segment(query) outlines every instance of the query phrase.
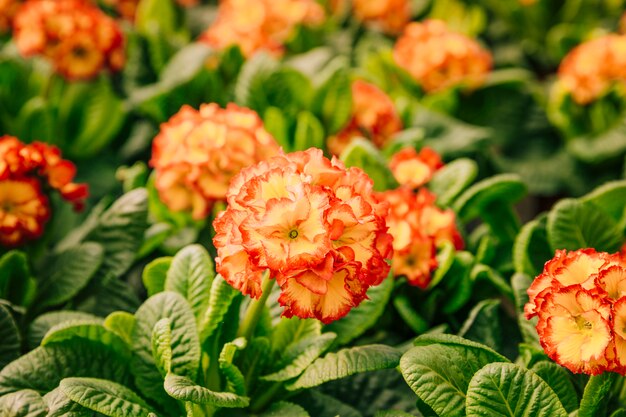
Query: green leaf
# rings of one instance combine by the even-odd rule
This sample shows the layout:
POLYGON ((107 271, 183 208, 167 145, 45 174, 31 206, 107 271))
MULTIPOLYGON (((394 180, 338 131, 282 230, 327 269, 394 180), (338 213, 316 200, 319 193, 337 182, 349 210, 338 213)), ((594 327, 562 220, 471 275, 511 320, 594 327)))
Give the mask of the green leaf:
POLYGON ((121 358, 128 360, 131 354, 129 346, 121 337, 105 328, 102 323, 102 320, 80 320, 78 321, 66 321, 53 326, 46 334, 41 342, 41 346, 46 346, 55 343, 60 343, 75 338, 85 339, 100 343, 112 349, 121 358))
POLYGON ((40 96, 35 96, 25 103, 17 116, 16 123, 19 128, 19 135, 20 139, 28 143, 36 140, 48 143, 55 143, 59 139, 53 136, 57 126, 54 114, 54 107, 44 98, 40 96))
POLYGON ((244 64, 240 72, 234 89, 235 101, 238 104, 253 109, 262 114, 269 104, 263 91, 270 74, 276 69, 278 65, 277 61, 264 52, 256 54, 244 64))
POLYGON ((335 343, 343 346, 361 335, 375 324, 384 312, 394 287, 394 280, 392 276, 388 276, 380 285, 373 287, 368 290, 368 300, 363 301, 358 307, 353 309, 344 317, 331 323, 331 324, 324 326, 324 331, 334 332, 337 336, 335 343))
POLYGON ((423 402, 439 415, 452 417, 465 415, 464 410, 466 392, 471 379, 477 371, 487 364, 493 362, 508 362, 508 360, 486 346, 451 335, 425 335, 417 338, 415 343, 419 345, 411 349, 402 356, 400 363, 400 370, 407 383, 423 402))
POLYGON ((553 251, 548 241, 546 226, 546 217, 542 216, 537 219, 526 223, 521 229, 514 242, 513 251, 513 262, 517 273, 524 273, 533 276, 539 275, 543 269, 544 263, 553 256, 553 251))
POLYGON ((43 399, 40 394, 35 391, 26 389, 27 390, 22 390, 0 397, 0 410, 3 414, 1 415, 8 417, 46 417, 48 411, 43 399))
POLYGON ((311 416, 336 416, 338 415, 342 417, 364 417, 361 413, 351 406, 343 402, 332 396, 324 394, 316 390, 305 390, 295 397, 291 397, 290 400, 300 405, 308 411, 311 416))
POLYGON ((28 331, 27 340, 29 349, 33 349, 39 345, 46 334, 52 327, 67 321, 94 320, 99 320, 99 318, 93 315, 87 313, 75 311, 66 311, 62 310, 43 314, 36 318, 31 324, 28 331))
POLYGON ((626 150, 626 143, 623 139, 626 131, 626 119, 622 119, 612 128, 596 136, 584 136, 576 138, 568 143, 568 150, 579 159, 590 164, 599 164, 610 159, 623 155, 626 150))
POLYGON ((263 377, 261 379, 269 381, 285 381, 297 377, 322 354, 332 345, 337 335, 329 332, 318 336, 313 336, 302 339, 296 343, 289 345, 282 356, 280 366, 277 367, 279 370, 263 377))
POLYGON ((208 306, 202 320, 200 328, 200 341, 203 342, 209 338, 218 327, 224 318, 229 308, 236 296, 240 293, 231 286, 218 274, 213 281, 210 292, 208 306))
POLYGON ((599 251, 604 251, 612 253, 618 251, 623 240, 623 236, 616 223, 610 216, 591 203, 585 203, 572 199, 565 199, 557 203, 548 215, 547 231, 548 239, 553 250, 561 249, 574 250, 585 248, 594 248, 599 251))
POLYGON ((545 361, 540 361, 533 366, 531 370, 545 381, 557 395, 561 403, 569 414, 578 407, 578 397, 574 386, 567 371, 564 368, 553 362, 545 361))
POLYGON ((580 201, 591 203, 601 209, 612 217, 617 222, 623 219, 626 205, 626 180, 614 181, 606 183, 584 196, 580 198, 580 201))
POLYGON ((605 373, 591 377, 585 387, 578 412, 578 417, 594 417, 606 414, 607 408, 610 399, 610 395, 613 385, 619 380, 619 375, 612 372, 605 372, 605 373))
POLYGON ((162 384, 163 378, 157 367, 153 354, 151 344, 153 330, 157 322, 165 317, 171 321, 171 341, 172 355, 171 370, 195 380, 200 360, 200 349, 194 316, 188 303, 180 294, 166 291, 150 297, 135 313, 136 322, 133 333, 133 348, 134 354, 130 363, 130 368, 135 380, 136 385, 145 397, 153 399, 163 405, 168 406, 170 402, 163 391, 162 384))
POLYGON ((152 348, 152 355, 158 369, 164 377, 171 371, 172 353, 172 342, 171 323, 169 318, 164 318, 156 322, 153 329, 151 342, 152 348))
POLYGON ((296 124, 296 127, 293 150, 296 151, 306 150, 312 147, 317 148, 324 148, 325 134, 323 127, 318 119, 311 113, 307 111, 302 111, 298 113, 296 124))
POLYGON ((358 167, 364 170, 374 182, 374 190, 379 191, 396 188, 398 184, 390 170, 386 161, 378 149, 371 142, 361 138, 355 138, 344 150, 341 155, 341 159, 347 167, 358 167))
POLYGON ((0 369, 12 361, 20 356, 21 348, 21 339, 18 327, 9 310, 0 303, 0 369))
POLYGON ((132 391, 124 386, 113 382, 95 378, 65 378, 60 383, 60 389, 68 398, 84 407, 111 417, 149 417, 152 411, 144 401, 132 391))
POLYGON ((135 26, 138 32, 144 34, 153 32, 156 28, 164 34, 170 34, 176 31, 177 25, 176 7, 172 0, 142 0, 137 9, 135 20, 135 26))
POLYGON ((568 415, 554 392, 542 379, 532 372, 514 364, 508 363, 493 363, 485 366, 475 374, 470 383, 467 392, 466 408, 468 417, 489 416, 502 416, 519 417, 531 415, 538 417, 567 417, 568 415))
POLYGON ((117 311, 119 312, 114 312, 105 318, 104 325, 105 328, 121 337, 127 344, 132 345, 132 339, 133 329, 135 325, 135 316, 125 311, 117 311))
POLYGON ((414 417, 413 414, 410 414, 406 412, 397 410, 385 410, 383 411, 379 411, 373 416, 376 417, 414 417))
POLYGON ((164 68, 160 75, 160 84, 172 88, 183 84, 190 81, 199 71, 203 70, 205 64, 207 60, 215 51, 206 44, 201 42, 195 42, 189 44, 177 51, 164 68))
POLYGON ((62 253, 55 259, 53 264, 50 268, 51 273, 41 281, 38 294, 36 301, 36 306, 40 309, 49 306, 59 305, 71 299, 83 289, 89 282, 103 263, 105 251, 101 245, 91 242, 86 242, 67 250, 62 253))
POLYGON ((502 345, 502 332, 499 314, 501 300, 492 300, 484 300, 475 305, 459 332, 459 336, 478 342, 498 351, 502 345))
POLYGON ((96 377, 111 380, 125 385, 130 382, 130 375, 128 371, 128 363, 109 347, 103 344, 89 340, 76 338, 71 340, 39 347, 7 365, 0 373, 0 396, 6 394, 24 389, 31 389, 43 394, 53 390, 64 377, 96 377))
POLYGON ((101 417, 102 415, 86 408, 68 398, 61 390, 58 386, 53 390, 44 396, 44 400, 46 403, 49 411, 46 417, 101 417))
POLYGON ((227 384, 227 388, 238 395, 245 395, 246 387, 245 378, 237 366, 233 364, 233 362, 236 352, 245 348, 247 344, 245 338, 237 338, 232 342, 226 343, 220 353, 218 361, 220 369, 226 378, 227 384))
POLYGON ((83 311, 102 317, 117 311, 132 312, 136 311, 140 304, 140 301, 133 287, 127 282, 120 279, 110 273, 99 280, 93 280, 90 284, 82 293, 83 298, 77 304, 77 308, 83 311))
POLYGON ((241 396, 228 392, 215 392, 201 386, 197 385, 191 380, 185 377, 173 374, 168 374, 165 379, 164 387, 168 394, 178 400, 191 402, 197 404, 207 404, 225 408, 242 408, 249 406, 249 398, 241 396))
POLYGON ((210 294, 211 285, 215 275, 213 262, 207 251, 201 245, 195 244, 184 248, 177 253, 172 260, 170 268, 168 269, 165 284, 165 290, 179 293, 185 297, 191 306, 194 313, 199 322, 208 305, 210 294))
POLYGON ((352 114, 352 92, 349 74, 345 67, 338 67, 322 84, 318 89, 315 94, 312 105, 313 111, 322 121, 329 135, 336 133, 348 122, 352 114))
POLYGON ((165 290, 165 283, 167 274, 172 262, 173 257, 160 257, 148 263, 144 269, 142 276, 142 280, 149 297, 165 290))
POLYGON ((300 340, 313 336, 320 336, 322 327, 321 322, 315 319, 301 319, 297 317, 290 318, 281 318, 273 331, 271 341, 273 354, 281 355, 290 344, 296 343, 300 340))
POLYGON ((428 184, 428 188, 437 196, 437 204, 443 207, 447 207, 451 205, 456 197, 460 195, 472 182, 476 177, 478 170, 477 164, 473 160, 462 158, 449 163, 435 173, 428 184))
POLYGON ((389 346, 381 345, 367 345, 347 349, 343 349, 335 353, 330 353, 325 356, 314 361, 304 372, 299 378, 285 386, 286 389, 291 390, 314 387, 329 381, 340 379, 357 373, 385 369, 393 368, 397 366, 400 360, 401 355, 399 351, 389 346))
POLYGON ((284 401, 280 401, 272 404, 268 409, 268 410, 259 415, 259 417, 310 417, 309 413, 303 408, 299 405, 284 401))
POLYGON ((283 112, 278 108, 270 105, 265 111, 263 115, 263 123, 265 128, 274 138, 283 149, 286 152, 292 152, 292 144, 290 139, 288 122, 283 112))
POLYGON ((16 250, 12 250, 4 254, 0 259, 0 298, 5 299, 16 305, 28 306, 33 299, 36 283, 31 274, 29 269, 28 260, 24 253, 16 250))

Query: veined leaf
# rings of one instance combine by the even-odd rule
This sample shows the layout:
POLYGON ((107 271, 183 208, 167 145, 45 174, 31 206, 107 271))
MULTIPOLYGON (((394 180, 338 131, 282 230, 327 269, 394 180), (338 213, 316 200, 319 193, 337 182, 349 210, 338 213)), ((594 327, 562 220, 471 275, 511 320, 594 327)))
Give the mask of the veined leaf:
POLYGON ((492 363, 485 366, 474 375, 468 387, 467 394, 466 408, 468 417, 497 416, 519 417, 531 415, 538 417, 567 417, 568 415, 554 392, 542 379, 532 372, 514 364, 508 363, 492 363))
POLYGON ((167 272, 164 288, 167 291, 177 292, 184 296, 191 306, 194 313, 199 322, 208 305, 211 285, 215 275, 213 262, 207 251, 200 245, 194 244, 184 248, 175 255, 167 272))
POLYGON ((173 257, 162 257, 154 260, 147 264, 143 271, 142 278, 143 283, 147 291, 149 297, 165 290, 165 283, 167 274, 172 262, 173 257))
POLYGON ((500 304, 500 300, 489 299, 491 300, 484 300, 475 305, 459 332, 459 336, 481 343, 497 351, 500 347, 502 343, 502 332, 499 314, 500 304))
POLYGON ((268 410, 263 413, 258 416, 260 417, 310 417, 309 413, 303 408, 299 405, 284 401, 280 401, 271 405, 268 410))
POLYGON ((122 338, 127 344, 132 345, 132 336, 135 323, 135 316, 124 311, 117 311, 119 312, 114 312, 107 316, 104 322, 104 327, 122 338))
POLYGON ((152 348, 152 355, 158 369, 164 377, 171 371, 172 353, 172 344, 171 321, 167 318, 162 318, 154 325, 151 342, 152 348))
POLYGON ((148 417, 152 411, 144 401, 132 391, 124 386, 110 381, 94 378, 65 378, 60 383, 60 389, 68 398, 84 407, 111 417, 148 417))
POLYGON ((542 272, 544 263, 553 256, 553 251, 548 241, 546 226, 546 218, 545 215, 525 224, 521 229, 515 240, 513 248, 513 261, 516 272, 535 276, 542 272))
POLYGON ((200 328, 200 341, 204 342, 212 335, 224 318, 227 313, 230 306, 235 298, 240 293, 231 286, 218 274, 212 282, 209 298, 208 306, 202 320, 200 328))
POLYGON ((272 346, 272 351, 281 355, 285 348, 291 344, 296 343, 300 340, 312 336, 317 336, 321 334, 322 325, 317 319, 301 319, 297 317, 293 317, 291 318, 281 318, 279 322, 274 329, 271 340, 272 346))
POLYGON ((48 411, 45 402, 39 393, 29 389, 25 389, 0 397, 0 410, 3 416, 12 417, 46 417, 48 411))
POLYGON ((477 164, 473 160, 462 158, 451 162, 436 172, 431 180, 428 184, 429 189, 437 196, 437 204, 443 207, 447 207, 451 205, 455 198, 461 194, 472 182, 476 177, 478 170, 477 164))
POLYGON ((618 223, 624 216, 626 204, 626 180, 622 180, 620 181, 614 181, 606 183, 584 196, 580 198, 580 201, 591 203, 600 208, 612 217, 618 223))
POLYGON ((256 94, 264 88, 270 73, 276 69, 278 65, 277 61, 264 53, 260 53, 255 55, 251 59, 247 60, 241 69, 235 88, 234 94, 236 103, 253 109, 262 114, 264 110, 268 105, 265 93, 256 94))
POLYGON ((306 390, 294 397, 289 399, 306 409, 312 416, 336 416, 338 415, 342 417, 363 417, 361 413, 352 407, 332 396, 324 394, 316 390, 306 390))
POLYGON ((605 373, 591 377, 585 387, 578 412, 578 417, 593 417, 607 414, 607 406, 609 402, 611 389, 619 377, 618 374, 611 372, 605 372, 605 373))
POLYGON ((20 356, 21 346, 21 339, 19 330, 9 310, 0 304, 0 369, 12 361, 20 356))
POLYGON ((578 407, 578 397, 574 386, 567 371, 562 367, 553 362, 547 361, 540 361, 533 366, 531 370, 547 383, 556 394, 567 412, 570 413, 578 407))
POLYGON ((16 305, 29 306, 35 294, 35 289, 36 283, 31 275, 26 255, 22 252, 15 250, 11 250, 0 257, 0 298, 5 299, 16 305))
POLYGON ((43 394, 53 390, 64 377, 96 377, 111 380, 125 385, 130 382, 130 375, 128 371, 128 363, 109 347, 100 343, 78 338, 46 346, 39 347, 7 365, 0 373, 0 396, 9 393, 25 389, 31 389, 43 394))
POLYGON ((299 378, 284 387, 289 390, 295 390, 303 388, 309 388, 317 386, 329 381, 336 380, 351 375, 362 372, 393 368, 397 366, 400 360, 401 353, 397 350, 389 346, 381 345, 367 345, 347 349, 343 349, 335 353, 330 353, 325 356, 314 361, 304 372, 299 378))
POLYGON ((65 310, 61 310, 42 314, 33 321, 29 327, 27 339, 29 349, 33 349, 39 346, 46 333, 53 327, 67 321, 76 321, 87 320, 96 321, 101 319, 99 317, 86 313, 82 312, 65 310))
POLYGON ((247 344, 245 338, 238 338, 233 341, 225 344, 221 352, 220 353, 218 361, 220 369, 226 378, 228 389, 234 392, 238 395, 245 395, 246 388, 245 387, 245 378, 237 366, 233 364, 234 357, 237 351, 244 349, 247 344))
POLYGON ((313 110, 321 119, 329 135, 336 133, 348 122, 352 114, 352 92, 350 78, 347 70, 341 66, 335 71, 324 81, 315 94, 313 101, 313 110))
POLYGON ((165 379, 164 387, 167 393, 174 398, 182 401, 186 401, 198 404, 208 404, 225 408, 242 408, 249 406, 249 398, 241 396, 228 392, 215 392, 201 386, 197 385, 191 380, 185 377, 173 374, 168 374, 165 379))
POLYGON ((49 411, 46 417, 101 417, 102 415, 84 407, 68 398, 61 390, 58 386, 52 391, 48 393, 43 397, 49 411))
POLYGON ((55 343, 60 343, 75 338, 85 339, 108 346, 122 358, 128 360, 131 354, 129 345, 121 337, 105 328, 102 323, 102 320, 81 320, 79 321, 69 321, 63 322, 52 327, 46 334, 41 342, 41 346, 46 346, 55 343))
POLYGON ((293 149, 299 151, 308 149, 312 147, 319 148, 323 148, 325 139, 325 133, 323 127, 318 119, 311 113, 307 111, 302 111, 298 113, 297 118, 293 149))

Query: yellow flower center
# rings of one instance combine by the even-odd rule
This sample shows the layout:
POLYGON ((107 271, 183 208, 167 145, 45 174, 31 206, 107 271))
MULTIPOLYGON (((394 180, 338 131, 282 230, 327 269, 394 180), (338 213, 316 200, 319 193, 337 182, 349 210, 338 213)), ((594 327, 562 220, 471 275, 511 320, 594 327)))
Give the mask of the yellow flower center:
POLYGON ((291 239, 295 239, 297 238, 299 234, 297 230, 294 229, 289 232, 289 236, 291 239))
POLYGON ((583 330, 587 329, 588 330, 593 328, 593 327, 592 323, 583 318, 581 315, 575 317, 575 321, 577 325, 579 330, 583 330))

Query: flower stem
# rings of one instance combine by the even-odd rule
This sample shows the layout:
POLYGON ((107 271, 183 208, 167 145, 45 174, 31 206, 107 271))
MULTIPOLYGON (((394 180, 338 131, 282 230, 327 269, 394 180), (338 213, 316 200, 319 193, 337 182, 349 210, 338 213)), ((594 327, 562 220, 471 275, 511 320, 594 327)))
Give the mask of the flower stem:
POLYGON ((258 300, 252 299, 248 307, 244 318, 239 328, 238 335, 236 336, 246 338, 246 340, 250 340, 258 323, 262 313, 262 311, 274 285, 274 280, 270 279, 269 272, 267 269, 263 275, 261 287, 262 289, 262 294, 258 300))

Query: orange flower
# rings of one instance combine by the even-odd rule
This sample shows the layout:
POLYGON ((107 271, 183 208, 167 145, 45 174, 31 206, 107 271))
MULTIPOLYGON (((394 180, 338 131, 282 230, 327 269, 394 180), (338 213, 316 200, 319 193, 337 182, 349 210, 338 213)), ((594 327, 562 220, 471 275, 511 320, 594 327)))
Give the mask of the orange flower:
POLYGON ((228 207, 214 222, 216 233, 214 240, 218 253, 216 260, 218 272, 234 287, 257 299, 261 294, 261 272, 267 270, 281 288, 279 303, 285 307, 283 316, 315 317, 326 323, 340 318, 364 299, 367 289, 382 282, 390 269, 385 260, 391 256, 391 238, 386 231, 385 218, 387 207, 373 197, 373 183, 362 170, 355 168, 346 169, 339 160, 325 158, 321 150, 312 148, 306 151, 289 154, 281 154, 241 171, 232 181, 227 195, 228 207))
POLYGON ((62 159, 58 148, 38 142, 26 145, 13 136, 1 136, 0 141, 0 244, 11 247, 20 245, 26 241, 40 236, 43 232, 45 223, 50 215, 50 209, 47 197, 42 191, 44 187, 58 190, 63 198, 73 204, 76 210, 81 209, 88 192, 86 184, 78 184, 71 182, 75 176, 76 168, 71 162, 62 159))
POLYGON ((395 62, 417 80, 425 92, 430 93, 446 89, 453 86, 460 85, 469 88, 476 88, 482 84, 492 65, 492 59, 489 53, 479 45, 476 41, 461 34, 450 31, 444 22, 439 20, 427 20, 421 23, 413 22, 406 26, 403 34, 395 44, 393 54, 395 62))
POLYGON ((196 219, 204 218, 210 210, 214 202, 225 199, 230 180, 243 168, 253 165, 278 153, 279 146, 268 132, 264 129, 262 121, 254 111, 229 104, 225 110, 213 103, 201 105, 198 111, 186 105, 167 122, 161 125, 160 133, 154 139, 150 164, 155 168, 156 178, 155 184, 161 198, 170 209, 176 211, 189 210, 196 219))
POLYGON ((537 277, 528 290, 529 301, 524 308, 527 319, 538 315, 537 330, 543 348, 552 359, 576 373, 581 372, 594 375, 607 371, 617 372, 626 376, 626 264, 620 254, 599 253, 592 249, 583 249, 572 252, 557 251, 554 258, 545 264, 543 273, 537 277))
POLYGON ((626 72, 625 68, 626 62, 624 55, 626 51, 626 35, 611 34, 584 43, 571 50, 561 63, 558 72, 558 78, 560 83, 571 95, 575 102, 581 105, 585 105, 597 99, 608 91, 616 83, 624 84, 626 80, 626 72))
POLYGON ((80 0, 39 0, 26 2, 18 11, 14 23, 14 39, 20 53, 25 56, 42 55, 51 61, 57 72, 69 79, 86 79, 95 77, 104 67, 117 72, 124 65, 124 37, 116 22, 95 6, 80 0))
POLYGON ((390 161, 389 166, 395 178, 399 184, 412 188, 418 188, 430 181, 434 173, 444 165, 439 155, 430 148, 425 147, 418 152, 413 148, 405 148, 393 155, 390 161))
POLYGON ((344 128, 335 135, 328 138, 327 147, 332 154, 339 155, 355 137, 365 137, 373 142, 379 149, 390 139, 392 135, 402 130, 402 123, 392 100, 384 92, 374 85, 365 81, 357 80, 352 83, 352 118, 344 128))
POLYGON ((395 276, 406 276, 409 284, 425 289, 429 285, 433 270, 437 267, 436 254, 436 247, 448 242, 454 244, 457 249, 463 249, 463 241, 456 227, 455 220, 455 214, 450 210, 442 210, 435 205, 435 196, 424 188, 420 189, 416 195, 408 188, 403 187, 377 194, 380 199, 389 203, 390 209, 387 221, 389 232, 393 238, 394 255, 392 265, 395 276))
POLYGON ((397 34, 410 22, 410 3, 406 0, 379 0, 375 1, 367 0, 353 0, 352 5, 354 14, 358 20, 362 21, 368 25, 390 34, 397 34))
POLYGON ((0 0, 0 35, 10 31, 12 27, 14 17, 23 1, 20 0, 0 0))
POLYGON ((218 15, 214 24, 201 35, 200 40, 217 49, 223 49, 233 45, 239 45, 244 56, 249 57, 258 51, 264 50, 276 56, 283 55, 283 44, 288 40, 297 25, 318 25, 324 20, 324 12, 320 5, 313 0, 222 0, 218 9, 218 15))

